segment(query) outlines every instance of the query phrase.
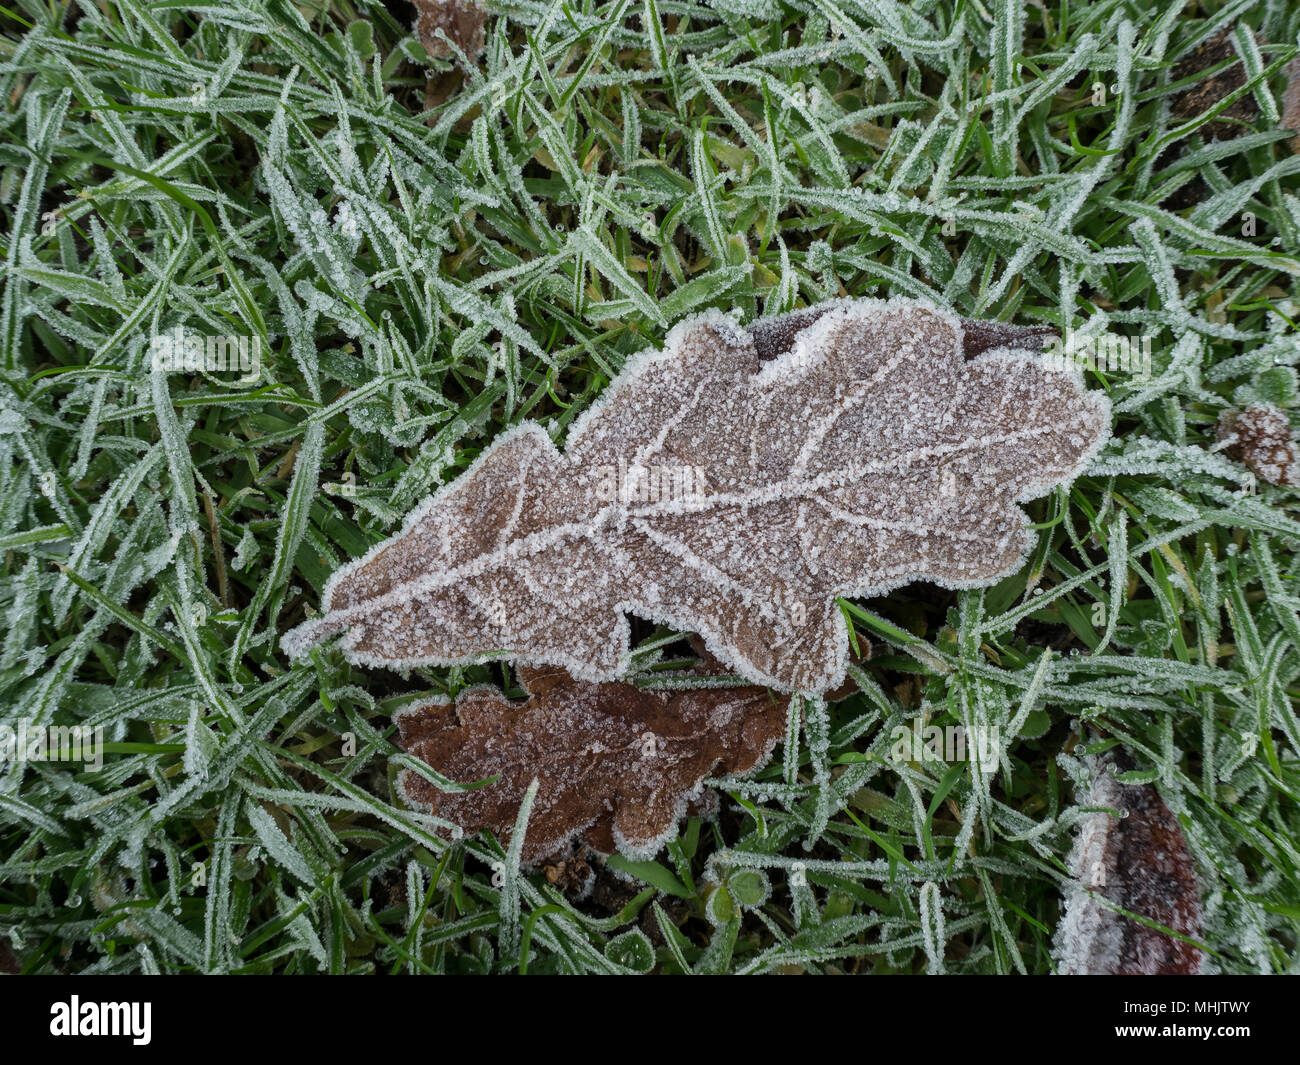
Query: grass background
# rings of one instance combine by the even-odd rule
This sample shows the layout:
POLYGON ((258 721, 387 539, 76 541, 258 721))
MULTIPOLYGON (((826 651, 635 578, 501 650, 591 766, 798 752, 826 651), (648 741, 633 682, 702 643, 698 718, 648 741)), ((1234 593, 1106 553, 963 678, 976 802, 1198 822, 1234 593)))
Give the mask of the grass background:
MULTIPOLYGON (((655 971, 1049 972, 1083 751, 1120 743, 1182 821, 1202 879, 1211 967, 1236 973, 1297 968, 1300 607, 1294 491, 1257 485, 1211 446, 1220 410, 1259 397, 1294 407, 1300 162, 1278 124, 1282 65, 1295 54, 1300 10, 1286 3, 801 0, 493 2, 486 55, 463 77, 414 43, 406 5, 370 1, 8 0, 0 10, 2 293, 0 317, 0 710, 5 720, 102 726, 111 751, 99 773, 56 762, 7 765, 0 780, 0 962, 28 972, 323 972, 655 971), (579 904, 484 837, 446 846, 426 819, 395 804, 392 711, 417 697, 512 678, 496 666, 392 674, 351 668, 329 648, 290 668, 277 636, 315 609, 325 576, 384 537, 420 498, 455 476, 506 426, 534 417, 561 435, 625 361, 683 315, 718 306, 751 318, 839 295, 923 294, 971 316, 1153 338, 1153 378, 1088 374, 1114 401, 1116 439, 1073 488, 1030 505, 1041 545, 1027 569, 988 591, 953 593, 922 585, 846 609, 877 655, 854 674, 860 692, 809 715, 802 732, 755 781, 728 785, 717 825, 694 823, 654 862, 600 875, 593 898, 579 904), (266 365, 255 387, 231 387, 229 375, 150 374, 149 337, 180 325, 194 334, 258 336, 266 365), (999 769, 890 759, 890 729, 916 720, 1000 727, 1005 748, 999 769), (1172 109, 1180 92, 1217 72, 1175 78, 1174 65, 1222 28, 1251 25, 1234 37, 1250 79, 1239 91, 1188 117, 1172 109), (1216 141, 1207 124, 1242 99, 1257 117, 1216 141)), ((669 646, 673 634, 641 630, 647 648, 669 646)))

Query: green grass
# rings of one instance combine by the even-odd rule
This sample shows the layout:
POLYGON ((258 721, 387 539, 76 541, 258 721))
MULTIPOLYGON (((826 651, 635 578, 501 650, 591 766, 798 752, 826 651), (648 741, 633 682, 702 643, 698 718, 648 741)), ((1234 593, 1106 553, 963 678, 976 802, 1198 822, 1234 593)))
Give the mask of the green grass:
POLYGON ((0 12, 2 299, 0 306, 0 712, 6 721, 103 726, 111 750, 98 773, 65 763, 17 763, 0 776, 0 943, 27 972, 925 971, 1049 973, 1082 750, 1118 740, 1184 824, 1202 878, 1212 965, 1230 972, 1294 972, 1300 923, 1300 603, 1295 492, 1247 483, 1243 468, 1208 450, 1220 410, 1259 395, 1294 407, 1300 159, 1276 125, 1282 64, 1295 53, 1300 10, 1281 4, 1022 3, 1012 0, 496 3, 483 63, 456 86, 378 2, 11 0, 0 12), (718 824, 694 824, 628 887, 605 874, 596 898, 577 905, 483 837, 449 846, 393 795, 393 710, 420 696, 502 679, 495 667, 418 671, 408 677, 351 667, 330 648, 290 668, 277 636, 316 608, 326 575, 385 536, 415 503, 463 469, 504 427, 533 417, 563 432, 632 354, 705 307, 769 314, 838 295, 926 295, 967 315, 1153 337, 1154 378, 1088 374, 1114 401, 1116 439, 1072 489, 1029 505, 1042 545, 1025 571, 982 593, 916 587, 845 610, 877 655, 854 674, 861 691, 817 714, 757 780, 729 787, 718 824), (1211 114, 1174 118, 1172 65, 1240 13, 1264 42, 1248 86, 1260 116, 1235 139, 1209 140, 1211 114), (232 387, 229 375, 149 373, 149 337, 175 328, 260 339, 265 372, 254 387, 232 387), (999 725, 1006 749, 999 771, 889 759, 890 730, 921 715, 936 724, 999 725), (430 75, 446 100, 423 110, 430 75))

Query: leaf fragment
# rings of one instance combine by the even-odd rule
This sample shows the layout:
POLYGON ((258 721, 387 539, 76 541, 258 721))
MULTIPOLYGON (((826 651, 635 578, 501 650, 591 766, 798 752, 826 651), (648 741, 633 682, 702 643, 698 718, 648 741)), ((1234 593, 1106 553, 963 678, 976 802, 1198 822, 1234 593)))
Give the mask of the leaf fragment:
POLYGON ((1127 785, 1116 779, 1113 769, 1127 767, 1121 759, 1091 758, 1088 763, 1091 780, 1082 804, 1100 809, 1081 818, 1069 864, 1076 881, 1054 942, 1063 975, 1195 975, 1201 971, 1205 953, 1191 941, 1201 935, 1200 893, 1194 863, 1179 822, 1151 784, 1127 785))
POLYGON ((1228 409, 1220 415, 1216 429, 1216 439, 1223 444, 1228 455, 1241 461, 1261 480, 1279 486, 1300 486, 1300 454, 1286 413, 1272 404, 1256 403, 1242 409, 1228 409))
POLYGON ((418 39, 431 57, 446 58, 453 56, 453 50, 438 31, 442 33, 470 58, 480 55, 485 48, 485 26, 489 12, 474 0, 414 0, 417 15, 415 30, 418 39))

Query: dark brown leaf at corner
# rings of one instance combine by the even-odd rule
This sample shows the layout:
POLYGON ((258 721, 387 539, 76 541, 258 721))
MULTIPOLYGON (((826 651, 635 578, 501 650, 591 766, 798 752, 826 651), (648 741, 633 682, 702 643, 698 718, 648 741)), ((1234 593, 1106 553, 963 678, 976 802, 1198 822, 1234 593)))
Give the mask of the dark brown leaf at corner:
POLYGON ((1088 814, 1081 820, 1070 865, 1078 886, 1068 900, 1056 941, 1062 972, 1073 975, 1196 975, 1204 963, 1204 952, 1188 940, 1201 936, 1200 892, 1193 859, 1179 822, 1151 784, 1123 785, 1113 776, 1110 765, 1101 760, 1093 764, 1093 780, 1085 805, 1118 811, 1119 817, 1104 811, 1088 814), (1147 925, 1115 911, 1115 906, 1146 919, 1147 925), (1167 929, 1187 939, 1176 938, 1161 929, 1167 929))

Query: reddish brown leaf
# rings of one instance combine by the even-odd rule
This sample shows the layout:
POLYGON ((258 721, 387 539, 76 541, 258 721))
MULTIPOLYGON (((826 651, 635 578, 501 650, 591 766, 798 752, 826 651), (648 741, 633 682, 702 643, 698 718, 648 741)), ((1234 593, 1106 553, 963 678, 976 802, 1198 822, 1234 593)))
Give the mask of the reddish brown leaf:
POLYGON ((529 866, 561 853, 575 836, 598 852, 648 857, 675 833, 683 815, 711 810, 715 800, 701 785, 706 777, 747 774, 763 766, 785 728, 788 700, 755 686, 646 692, 629 683, 574 681, 562 668, 519 668, 519 677, 530 698, 513 704, 494 689, 468 689, 454 703, 427 701, 405 709, 397 716, 401 746, 445 777, 465 785, 496 776, 496 782, 466 792, 446 792, 411 770, 400 772, 397 785, 406 801, 460 827, 467 835, 488 828, 503 842, 510 837, 524 795, 534 777, 540 781, 521 854, 529 866))
POLYGON ((1122 785, 1112 774, 1113 763, 1097 760, 1089 764, 1093 774, 1090 790, 1081 800, 1086 805, 1114 809, 1119 817, 1103 811, 1083 816, 1069 864, 1078 884, 1069 898, 1055 941, 1062 973, 1075 975, 1189 975, 1199 973, 1205 954, 1197 947, 1114 911, 1115 906, 1193 940, 1201 935, 1200 893, 1193 860, 1179 823, 1151 785, 1122 785))

